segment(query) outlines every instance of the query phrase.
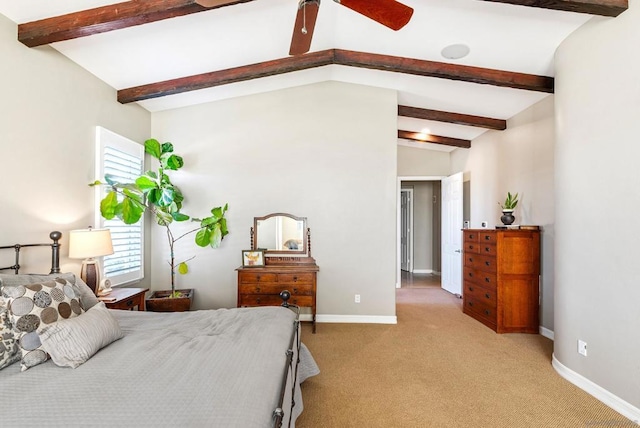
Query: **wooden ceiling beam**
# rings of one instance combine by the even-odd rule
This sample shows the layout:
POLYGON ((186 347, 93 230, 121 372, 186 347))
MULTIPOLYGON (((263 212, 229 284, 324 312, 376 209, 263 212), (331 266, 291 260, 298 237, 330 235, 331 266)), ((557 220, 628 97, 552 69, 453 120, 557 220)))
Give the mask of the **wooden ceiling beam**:
POLYGON ((417 119, 428 120, 451 123, 461 125, 479 127, 494 130, 505 130, 507 126, 506 120, 470 115, 434 110, 398 105, 398 116, 413 118, 417 119))
POLYGON ((483 0, 486 1, 524 6, 557 10, 613 17, 617 16, 628 9, 628 0, 483 0))
POLYGON ((194 0, 134 0, 81 11, 18 25, 18 40, 27 46, 32 47, 78 38, 115 30, 205 11, 225 6, 248 2, 254 0, 228 0, 227 4, 216 5, 209 8, 201 6, 194 0))
POLYGON ((467 140, 421 133, 414 132, 402 130, 398 130, 398 138, 424 143, 431 143, 452 146, 460 148, 471 148, 471 141, 467 140))
POLYGON ((554 79, 550 77, 436 62, 335 49, 321 51, 217 71, 118 90, 118 102, 128 103, 239 82, 333 64, 448 79, 549 93, 554 91, 554 79))
POLYGON ((429 77, 440 78, 505 87, 550 93, 554 92, 554 79, 550 77, 454 64, 401 57, 335 49, 335 57, 334 64, 365 68, 429 77))
POLYGON ((259 78, 277 75, 332 64, 332 50, 327 50, 308 54, 296 56, 249 65, 180 78, 118 90, 117 95, 118 101, 123 104, 177 94, 190 91, 209 88, 259 78))

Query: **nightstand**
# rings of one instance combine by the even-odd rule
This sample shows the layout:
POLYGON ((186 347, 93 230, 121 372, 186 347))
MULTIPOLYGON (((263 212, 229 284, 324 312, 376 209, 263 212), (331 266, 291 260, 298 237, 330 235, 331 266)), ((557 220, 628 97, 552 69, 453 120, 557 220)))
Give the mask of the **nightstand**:
POLYGON ((98 297, 99 300, 104 302, 106 307, 110 309, 134 310, 137 306, 137 310, 141 311, 145 311, 145 293, 150 289, 142 288, 115 288, 107 295, 98 297))

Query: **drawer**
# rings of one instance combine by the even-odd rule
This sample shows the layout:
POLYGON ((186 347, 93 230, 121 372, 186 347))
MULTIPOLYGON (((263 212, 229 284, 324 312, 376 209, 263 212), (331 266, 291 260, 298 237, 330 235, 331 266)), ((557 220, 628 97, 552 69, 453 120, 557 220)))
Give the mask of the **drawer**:
POLYGON ((489 256, 496 256, 496 250, 497 248, 495 244, 490 243, 486 243, 480 242, 478 245, 478 253, 482 255, 489 256))
POLYGON ((483 302, 495 309, 497 304, 497 299, 495 290, 487 289, 477 285, 476 283, 468 281, 464 281, 464 295, 466 299, 478 300, 483 302))
POLYGON ((479 242, 481 245, 486 244, 491 244, 495 245, 497 241, 497 234, 494 232, 484 231, 486 232, 480 232, 479 237, 479 242))
MULTIPOLYGON (((238 306, 278 306, 282 304, 282 300, 278 295, 258 294, 240 294, 239 299, 238 306)), ((295 305, 309 307, 313 306, 313 296, 296 296, 292 295, 288 302, 295 305)))
POLYGON ((465 241, 464 244, 464 250, 465 254, 470 253, 479 254, 480 252, 479 244, 477 242, 473 242, 465 241))
POLYGON ((491 306, 489 303, 477 298, 471 296, 467 296, 464 300, 464 308, 466 313, 472 313, 493 323, 496 323, 497 319, 496 314, 496 310, 495 306, 491 306))
POLYGON ((306 284, 310 285, 313 284, 314 274, 307 272, 302 273, 278 273, 278 282, 282 284, 306 284))
POLYGON ((463 270, 463 280, 464 282, 468 281, 474 283, 478 281, 479 276, 479 272, 472 268, 467 267, 465 266, 463 270))
POLYGON ((496 258, 480 255, 473 253, 465 254, 464 261, 464 266, 467 267, 482 270, 486 272, 490 272, 494 273, 497 271, 496 266, 496 258))
POLYGON ((466 242, 478 242, 479 233, 477 231, 471 230, 467 230, 463 231, 463 240, 466 242))
POLYGON ((495 291, 497 288, 497 275, 494 273, 476 270, 475 273, 474 282, 479 285, 489 290, 495 291))
POLYGON ((492 256, 488 256, 481 255, 475 256, 474 263, 474 267, 479 270, 486 272, 495 273, 498 271, 497 266, 497 259, 492 256))
MULTIPOLYGON (((132 309, 137 306, 138 306, 143 302, 140 296, 136 296, 114 303, 109 303, 107 307, 110 309, 117 309, 128 310, 132 309)), ((138 309, 141 310, 140 306, 138 309)))
POLYGON ((277 295, 284 290, 288 290, 293 295, 304 295, 313 296, 313 288, 311 284, 291 284, 271 283, 257 284, 239 284, 239 294, 273 294, 277 295))
POLYGON ((249 272, 243 271, 239 273, 239 278, 240 282, 245 283, 272 283, 277 282, 278 278, 277 279, 277 274, 273 273, 257 272, 259 271, 253 272, 249 272))

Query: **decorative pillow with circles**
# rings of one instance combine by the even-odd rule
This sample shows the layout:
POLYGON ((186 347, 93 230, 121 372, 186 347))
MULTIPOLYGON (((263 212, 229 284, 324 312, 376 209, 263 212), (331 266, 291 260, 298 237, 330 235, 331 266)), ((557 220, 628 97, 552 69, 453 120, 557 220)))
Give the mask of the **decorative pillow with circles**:
POLYGON ((10 316, 15 336, 21 355, 21 372, 46 361, 49 357, 42 347, 39 335, 40 331, 49 325, 59 320, 75 317, 83 313, 79 297, 70 282, 62 278, 39 283, 9 286, 5 286, 1 289, 7 300, 10 316))

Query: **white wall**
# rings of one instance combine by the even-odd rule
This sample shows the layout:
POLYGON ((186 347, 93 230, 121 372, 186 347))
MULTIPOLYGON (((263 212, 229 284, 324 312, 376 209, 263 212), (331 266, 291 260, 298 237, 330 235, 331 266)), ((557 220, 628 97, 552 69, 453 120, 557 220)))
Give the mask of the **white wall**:
POLYGON ((556 284, 555 339, 554 356, 564 366, 634 406, 636 419, 640 418, 640 342, 638 334, 640 330, 640 289, 638 263, 638 227, 633 216, 640 210, 640 169, 637 164, 640 154, 640 0, 631 0, 629 10, 614 19, 594 19, 576 31, 561 45, 556 54, 556 99, 557 133, 556 162, 556 284), (589 355, 585 358, 577 353, 577 339, 587 341, 589 355))
MULTIPOLYGON (((28 48, 17 41, 17 25, 0 14, 0 79, 3 83, 0 101, 0 181, 2 188, 0 195, 0 245, 18 243, 49 242, 49 231, 58 230, 63 233, 61 268, 79 273, 80 260, 66 259, 69 230, 94 224, 94 192, 87 184, 94 180, 94 155, 95 127, 99 125, 137 141, 145 141, 150 129, 150 113, 137 106, 123 106, 116 101, 116 91, 73 63, 50 47, 28 48)), ((49 272, 49 249, 25 249, 22 264, 25 272, 49 272)), ((13 265, 13 254, 4 250, 0 255, 0 266, 13 265)))
POLYGON ((481 228, 481 221, 488 221, 490 229, 500 223, 501 209, 497 202, 503 202, 507 192, 518 193, 520 201, 515 212, 517 224, 540 225, 542 229, 541 272, 541 325, 548 330, 554 330, 553 308, 554 260, 555 223, 554 218, 554 113, 553 96, 549 96, 533 106, 508 120, 506 131, 490 131, 473 140, 471 149, 458 149, 452 152, 451 172, 464 171, 465 180, 470 180, 471 194, 471 228, 481 228))
MULTIPOLYGON (((236 306, 236 269, 241 263, 241 250, 250 248, 249 232, 254 217, 274 212, 285 212, 307 217, 312 236, 312 253, 320 267, 318 279, 318 313, 328 315, 364 315, 395 316, 395 263, 397 100, 394 91, 334 82, 318 84, 250 96, 158 113, 153 116, 153 135, 163 141, 171 141, 185 158, 185 166, 175 181, 186 195, 184 211, 203 216, 213 204, 229 203, 228 221, 231 232, 219 250, 196 249, 190 242, 179 248, 179 254, 198 256, 191 263, 191 273, 178 279, 179 287, 196 289, 195 306, 199 308, 236 306), (354 294, 361 294, 362 303, 354 304, 354 294)), ((164 236, 156 230, 153 236, 153 285, 155 289, 166 288, 168 276, 165 260, 167 248, 164 236)))
POLYGON ((399 145, 397 146, 398 172, 398 176, 403 176, 407 177, 416 176, 445 176, 450 175, 450 156, 449 152, 431 150, 399 145))

